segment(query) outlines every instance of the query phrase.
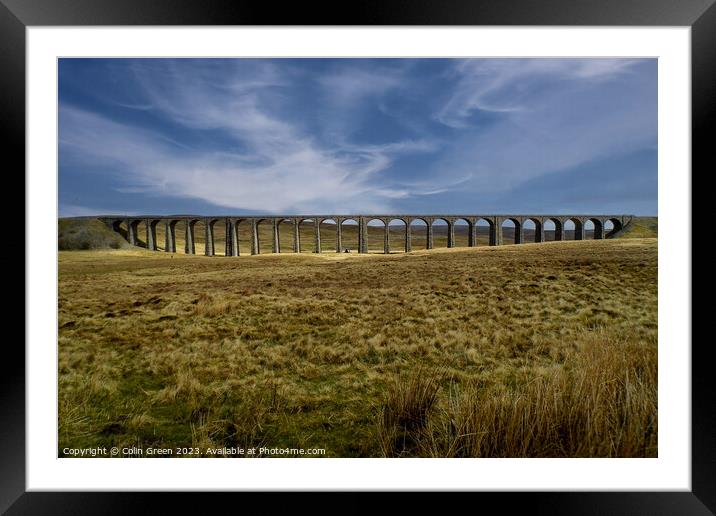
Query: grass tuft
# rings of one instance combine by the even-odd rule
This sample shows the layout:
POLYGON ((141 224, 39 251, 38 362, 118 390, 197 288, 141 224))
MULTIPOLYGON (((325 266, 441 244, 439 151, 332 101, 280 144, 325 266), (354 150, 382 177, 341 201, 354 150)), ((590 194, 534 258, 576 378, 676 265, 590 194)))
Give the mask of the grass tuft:
POLYGON ((379 420, 378 434, 383 454, 390 457, 402 455, 406 451, 413 447, 420 438, 420 432, 425 428, 438 396, 443 373, 439 370, 425 371, 419 367, 416 371, 398 375, 388 387, 387 398, 382 408, 379 420))

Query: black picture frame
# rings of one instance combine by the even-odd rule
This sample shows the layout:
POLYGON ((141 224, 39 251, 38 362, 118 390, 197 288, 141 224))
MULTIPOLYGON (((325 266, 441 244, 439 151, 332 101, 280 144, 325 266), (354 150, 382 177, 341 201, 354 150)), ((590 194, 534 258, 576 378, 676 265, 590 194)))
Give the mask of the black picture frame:
MULTIPOLYGON (((416 25, 691 26, 692 50, 692 169, 704 172, 716 170, 711 138, 716 121, 716 6, 712 0, 519 0, 485 1, 375 0, 350 3, 295 2, 282 4, 280 8, 270 3, 223 0, 0 0, 0 125, 3 131, 4 163, 10 158, 17 169, 25 167, 25 29, 32 26, 137 25, 416 25)), ((474 493, 480 503, 498 502, 503 508, 521 506, 533 513, 566 514, 713 514, 716 510, 716 396, 712 377, 709 338, 692 345, 692 492, 668 492, 474 493)), ((7 340, 4 358, 7 365, 0 377, 2 384, 0 438, 0 510, 12 514, 117 514, 151 512, 153 506, 166 506, 179 502, 186 511, 206 513, 236 494, 148 493, 25 492, 25 353, 16 342, 7 340)), ((256 504, 266 511, 289 509, 282 497, 243 493, 240 509, 256 504)), ((354 493, 342 495, 340 513, 375 508, 373 499, 354 493)), ((423 495, 413 494, 402 501, 403 510, 424 505, 423 495)), ((313 509, 336 510, 340 506, 330 503, 313 509)))

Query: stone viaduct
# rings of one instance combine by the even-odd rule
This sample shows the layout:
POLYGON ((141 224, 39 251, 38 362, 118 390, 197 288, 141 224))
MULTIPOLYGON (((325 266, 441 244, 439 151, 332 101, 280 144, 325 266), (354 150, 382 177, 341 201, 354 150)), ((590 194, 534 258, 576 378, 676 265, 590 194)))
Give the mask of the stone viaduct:
POLYGON ((195 227, 200 221, 204 226, 205 256, 215 256, 214 228, 217 223, 225 224, 226 231, 225 256, 239 256, 239 230, 250 232, 251 254, 260 254, 258 225, 267 222, 272 228, 272 253, 280 253, 279 228, 284 221, 292 225, 293 239, 292 252, 300 253, 300 240, 299 227, 302 222, 312 221, 314 229, 314 252, 321 252, 321 224, 330 220, 335 224, 336 238, 336 253, 344 249, 342 241, 343 222, 351 221, 358 226, 358 253, 368 253, 368 224, 376 219, 384 224, 383 248, 385 253, 389 253, 391 248, 389 225, 391 221, 401 221, 405 226, 402 249, 406 252, 411 252, 411 223, 421 220, 425 225, 427 249, 433 249, 433 223, 439 221, 447 226, 447 247, 455 247, 455 224, 461 220, 468 228, 468 247, 477 246, 477 224, 483 220, 489 227, 489 245, 504 245, 502 228, 505 221, 511 221, 514 230, 513 244, 524 243, 524 224, 530 220, 534 226, 534 242, 545 241, 545 224, 551 221, 554 226, 554 240, 565 240, 565 226, 570 220, 574 225, 574 240, 585 239, 585 226, 590 220, 593 225, 593 239, 611 238, 622 231, 631 221, 633 215, 401 215, 302 215, 280 216, 201 216, 188 215, 166 216, 102 216, 96 217, 118 233, 122 224, 126 225, 126 237, 130 244, 137 246, 141 227, 146 233, 146 248, 157 251, 157 229, 161 224, 165 233, 165 252, 176 252, 176 226, 182 220, 185 224, 185 254, 195 254, 195 227), (613 226, 608 232, 606 226, 609 221, 613 226))

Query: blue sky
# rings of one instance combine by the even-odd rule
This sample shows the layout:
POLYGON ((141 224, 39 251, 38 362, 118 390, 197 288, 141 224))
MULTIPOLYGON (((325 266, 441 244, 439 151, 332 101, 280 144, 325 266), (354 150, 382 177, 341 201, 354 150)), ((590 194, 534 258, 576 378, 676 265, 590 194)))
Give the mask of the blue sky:
POLYGON ((123 213, 129 214, 364 213, 630 213, 654 216, 657 212, 657 59, 61 59, 59 65, 59 216, 123 213))

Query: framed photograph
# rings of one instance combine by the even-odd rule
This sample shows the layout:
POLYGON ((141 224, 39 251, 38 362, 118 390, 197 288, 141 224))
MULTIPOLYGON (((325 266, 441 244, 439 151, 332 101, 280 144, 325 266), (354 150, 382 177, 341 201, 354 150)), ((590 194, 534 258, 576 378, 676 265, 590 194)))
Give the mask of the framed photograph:
POLYGON ((350 19, 315 7, 278 13, 228 2, 208 10, 190 1, 168 9, 125 2, 0 2, 3 124, 9 149, 26 173, 26 349, 6 378, 2 509, 11 514, 49 512, 65 503, 81 512, 126 512, 153 503, 137 491, 469 491, 481 496, 520 496, 518 503, 566 514, 585 504, 607 513, 672 511, 705 515, 716 508, 713 396, 707 351, 691 342, 691 169, 714 165, 705 143, 713 112, 716 11, 710 1, 579 4, 565 2, 429 5, 363 4, 350 19))

